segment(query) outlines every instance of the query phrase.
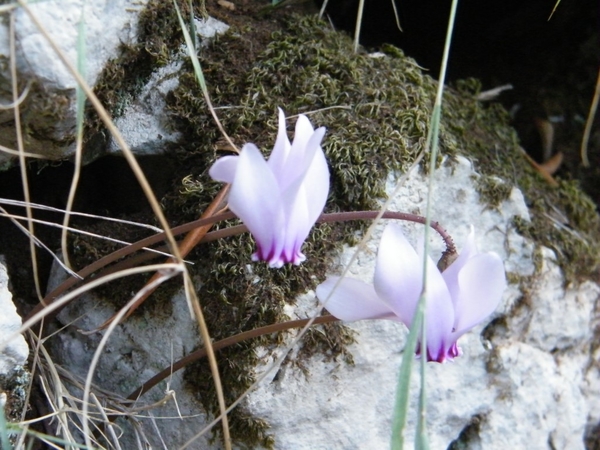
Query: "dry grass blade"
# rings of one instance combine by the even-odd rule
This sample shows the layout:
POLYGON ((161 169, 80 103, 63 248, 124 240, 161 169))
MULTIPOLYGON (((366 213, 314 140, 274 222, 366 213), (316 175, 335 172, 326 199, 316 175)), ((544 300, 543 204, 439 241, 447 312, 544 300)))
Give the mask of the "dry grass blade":
MULTIPOLYGON (((193 283, 187 272, 184 276, 184 282, 186 297, 190 299, 190 305, 194 312, 199 325, 201 337, 207 350, 209 363, 216 391, 220 411, 224 445, 226 450, 231 450, 231 442, 228 419, 226 411, 226 405, 216 359, 212 346, 211 340, 193 283)), ((177 14, 179 22, 193 67, 197 79, 200 85, 208 107, 221 133, 228 142, 232 149, 238 150, 236 146, 226 133, 217 116, 212 105, 204 77, 196 52, 196 47, 194 44, 196 36, 192 39, 184 21, 180 10, 176 0, 173 0, 173 5, 177 14)), ((192 1, 190 0, 189 5, 192 12, 192 1)), ((194 28, 193 17, 190 26, 194 28)))
POLYGON ((529 155, 523 148, 519 147, 523 155, 528 162, 550 185, 554 187, 558 187, 558 182, 554 179, 550 173, 549 173, 539 164, 532 158, 529 155))
MULTIPOLYGON (((79 276, 63 263, 59 257, 38 238, 27 228, 22 225, 17 219, 23 219, 27 220, 26 217, 19 216, 15 216, 7 212, 4 208, 0 207, 0 217, 5 217, 9 218, 17 228, 21 230, 26 236, 38 246, 42 248, 47 251, 58 264, 67 272, 73 277, 81 279, 79 276)), ((31 219, 31 222, 41 222, 37 219, 31 219)))
MULTIPOLYGON (((179 248, 181 257, 186 257, 189 253, 206 235, 214 224, 209 224, 197 228, 189 232, 184 239, 179 248)), ((226 197, 229 190, 229 185, 226 185, 213 200, 206 210, 202 214, 201 219, 209 218, 223 212, 227 209, 226 202, 226 197)), ((157 273, 150 279, 144 288, 145 294, 139 297, 138 301, 132 305, 124 319, 126 319, 154 292, 155 288, 151 288, 148 286, 158 286, 153 283, 161 276, 157 273)), ((114 319, 114 315, 98 328, 98 330, 105 329, 114 319)), ((165 263, 174 262, 171 258, 165 263)))
MULTIPOLYGON (((25 149, 22 132, 21 123, 21 115, 19 107, 19 100, 16 53, 15 34, 15 15, 13 10, 10 15, 9 45, 10 49, 10 69, 13 99, 14 123, 17 142, 17 147, 19 154, 19 163, 20 167, 24 198, 27 204, 31 201, 28 182, 25 149)), ((39 277, 36 252, 36 244, 33 238, 30 238, 29 243, 30 253, 36 293, 40 301, 43 297, 39 277)), ((30 207, 26 204, 27 225, 30 237, 35 236, 32 212, 30 207)))
POLYGON ((46 156, 44 155, 27 152, 20 152, 17 150, 10 149, 4 146, 0 145, 0 152, 2 152, 7 153, 11 155, 18 156, 22 155, 28 158, 46 159, 46 156))
POLYGON ((599 70, 594 94, 587 117, 583 135, 580 151, 583 167, 590 167, 590 163, 588 157, 588 148, 589 140, 591 133, 600 98, 600 67, 599 70))
MULTIPOLYGON (((67 201, 66 210, 63 221, 64 228, 61 237, 61 244, 62 252, 65 263, 68 267, 72 267, 70 262, 67 242, 68 226, 81 173, 82 161, 85 97, 81 87, 78 86, 76 92, 76 124, 77 130, 76 135, 75 156, 74 171, 67 201)), ((78 28, 77 45, 77 61, 79 73, 83 76, 85 75, 85 9, 85 2, 82 6, 81 15, 78 28)))
MULTIPOLYGON (((162 232, 141 240, 101 258, 77 272, 77 277, 72 277, 66 280, 51 292, 47 294, 42 303, 36 306, 25 318, 26 321, 42 311, 43 309, 52 304, 65 292, 77 284, 82 278, 84 279, 90 275, 112 263, 145 247, 166 240, 166 233, 162 232)), ((222 220, 226 220, 236 217, 231 213, 224 213, 207 219, 201 219, 173 228, 172 232, 178 234, 183 233, 197 227, 222 220)), ((57 308, 53 308, 51 312, 56 311, 68 303, 63 303, 57 308)), ((71 300, 76 298, 72 296, 71 300)), ((206 237, 203 241, 207 240, 206 237)))
MULTIPOLYGON (((35 223, 45 225, 50 227, 59 228, 70 232, 104 240, 126 246, 132 245, 132 243, 107 236, 102 235, 55 223, 35 218, 31 220, 35 223)), ((32 236, 38 246, 42 247, 47 250, 61 267, 71 275, 81 279, 72 269, 64 264, 57 255, 56 255, 41 241, 36 236, 32 236)), ((0 217, 7 217, 26 234, 28 234, 28 230, 23 227, 17 220, 26 220, 26 217, 10 214, 0 207, 0 217)), ((173 258, 173 255, 159 250, 146 247, 141 249, 147 251, 166 257, 173 258)), ((191 262, 183 261, 186 262, 191 264, 191 262)))
POLYGON ((547 173, 547 174, 552 175, 559 169, 562 164, 564 158, 564 154, 562 152, 558 152, 548 160, 539 166, 539 168, 547 173))
POLYGON ((23 91, 23 92, 18 98, 16 101, 11 103, 7 105, 0 104, 0 110, 8 110, 13 109, 18 106, 20 106, 27 96, 30 90, 32 82, 30 80, 23 91))
MULTIPOLYGON (((148 224, 105 216, 104 216, 73 211, 69 212, 72 216, 76 216, 115 222, 122 224, 131 225, 142 228, 146 228, 155 232, 160 233, 164 231, 162 229, 149 224, 148 224)), ((66 213, 65 209, 58 208, 36 203, 29 203, 30 208, 53 212, 66 213)), ((25 207, 26 203, 19 200, 0 198, 0 204, 14 206, 25 207)))

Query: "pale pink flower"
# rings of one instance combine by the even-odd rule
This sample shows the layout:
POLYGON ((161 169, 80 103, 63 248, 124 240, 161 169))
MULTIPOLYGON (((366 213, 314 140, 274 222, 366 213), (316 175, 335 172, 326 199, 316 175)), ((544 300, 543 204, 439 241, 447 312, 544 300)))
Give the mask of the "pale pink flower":
POLYGON ((296 123, 294 140, 291 144, 287 136, 284 112, 279 108, 279 130, 273 151, 267 162, 253 143, 244 144, 239 156, 225 156, 216 161, 208 173, 213 179, 232 184, 228 199, 229 207, 244 223, 255 238, 257 249, 251 259, 266 261, 272 267, 280 267, 285 263, 299 264, 306 259, 301 247, 324 207, 329 191, 329 169, 320 143, 325 133, 324 127, 314 130, 308 118, 301 114, 296 123))
MULTIPOLYGON (((425 316, 427 344, 427 360, 441 362, 459 356, 461 352, 456 341, 465 333, 488 317, 498 306, 506 286, 506 279, 502 259, 495 253, 478 253, 473 228, 460 255, 442 274, 428 255, 427 257, 427 299, 425 316)), ((391 224, 386 227, 382 236, 378 252, 374 277, 374 286, 352 278, 343 278, 335 290, 339 277, 331 277, 316 288, 317 296, 331 314, 344 321, 353 321, 365 319, 388 319, 402 322, 410 328, 423 287, 423 258, 409 243, 398 226, 391 224)))

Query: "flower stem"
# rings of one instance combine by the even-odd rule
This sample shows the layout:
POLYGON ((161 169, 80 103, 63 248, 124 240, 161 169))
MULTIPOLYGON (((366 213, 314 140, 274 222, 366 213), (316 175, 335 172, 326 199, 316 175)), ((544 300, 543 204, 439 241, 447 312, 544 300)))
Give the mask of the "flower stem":
MULTIPOLYGON (((116 261, 144 248, 165 240, 165 232, 150 236, 118 250, 94 262, 77 273, 77 277, 70 277, 51 292, 26 316, 25 321, 32 317, 80 281, 87 282, 86 278, 116 261)), ((225 212, 191 222, 171 229, 172 235, 178 235, 222 221, 236 218, 232 212, 225 212)), ((354 212, 345 212, 322 214, 317 221, 321 223, 356 220, 372 220, 378 215, 378 211, 356 211, 354 212)), ((98 273, 96 277, 127 268, 156 257, 155 253, 146 253, 120 262, 98 273)), ((243 224, 207 233, 199 243, 205 243, 246 232, 247 228, 243 224)), ((451 258, 458 253, 451 237, 438 222, 432 221, 428 224, 441 236, 445 243, 446 248, 441 259, 451 258)), ((381 218, 409 221, 422 224, 426 223, 425 217, 403 212, 386 211, 381 218)), ((61 310, 57 309, 51 315, 46 317, 46 323, 61 310)))
MULTIPOLYGON (((243 341, 261 336, 294 328, 302 328, 312 319, 300 319, 296 320, 273 324, 244 332, 238 334, 216 342, 212 345, 213 351, 218 351, 243 341)), ((142 395, 163 380, 177 371, 205 357, 206 355, 206 348, 200 348, 169 366, 154 376, 137 389, 130 394, 126 399, 135 401, 142 395)), ((315 318, 312 325, 330 323, 340 320, 331 315, 326 315, 315 318)))

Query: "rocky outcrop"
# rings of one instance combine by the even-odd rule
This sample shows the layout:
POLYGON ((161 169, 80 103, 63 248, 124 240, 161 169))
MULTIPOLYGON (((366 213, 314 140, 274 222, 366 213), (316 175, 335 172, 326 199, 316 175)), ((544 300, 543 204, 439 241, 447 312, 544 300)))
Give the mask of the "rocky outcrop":
MULTIPOLYGON (((22 8, 16 8, 12 13, 14 17, 14 33, 19 94, 25 94, 20 108, 26 151, 53 160, 65 159, 73 154, 76 129, 76 92, 77 82, 55 53, 43 33, 22 8)), ((80 57, 85 63, 85 79, 91 87, 95 86, 99 76, 108 62, 119 54, 120 46, 134 44, 137 36, 137 19, 147 1, 124 0, 84 2, 76 0, 32 3, 27 6, 75 67, 80 57), (83 37, 82 44, 78 44, 80 33, 83 37)), ((5 105, 13 103, 9 62, 11 58, 10 42, 11 30, 9 20, 0 23, 0 57, 3 61, 0 72, 0 101, 5 105)), ((0 114, 1 145, 17 150, 14 128, 14 115, 12 109, 4 109, 0 114)), ((15 155, 0 152, 0 168, 7 167, 13 163, 15 155)))
MULTIPOLYGON (((521 192, 513 188, 510 198, 494 209, 485 208, 474 189, 478 175, 470 161, 461 157, 457 163, 447 162, 436 172, 433 217, 440 218, 459 246, 468 233, 470 223, 475 226, 479 248, 483 251, 494 251, 503 256, 506 269, 513 281, 493 319, 459 339, 464 355, 447 364, 428 364, 427 383, 427 413, 431 448, 466 448, 470 449, 531 448, 584 448, 584 435, 587 424, 599 420, 597 390, 600 380, 590 349, 594 336, 594 313, 600 290, 596 283, 567 284, 551 250, 542 248, 537 256, 532 242, 517 234, 511 221, 516 216, 529 221, 529 213, 521 192)), ((280 448, 310 449, 319 448, 388 448, 399 366, 406 335, 403 325, 385 321, 365 321, 348 325, 357 332, 356 343, 349 347, 355 364, 349 364, 318 355, 304 363, 304 370, 286 366, 248 398, 248 409, 269 422, 280 448)), ((415 169, 395 196, 391 209, 424 213, 428 179, 415 169)), ((372 282, 378 238, 374 237, 349 272, 351 276, 372 282)), ((338 266, 344 268, 358 248, 348 247, 339 255, 338 266)), ((413 367, 413 408, 417 408, 418 367, 413 367)), ((440 240, 435 235, 432 241, 433 255, 439 255, 442 249, 440 240)), ((406 437, 411 443, 416 424, 412 414, 406 437)), ((406 226, 415 243, 420 231, 419 226, 406 226)), ((311 295, 303 298, 302 305, 315 305, 311 295)), ((397 179, 388 179, 388 193, 393 191, 397 179)))

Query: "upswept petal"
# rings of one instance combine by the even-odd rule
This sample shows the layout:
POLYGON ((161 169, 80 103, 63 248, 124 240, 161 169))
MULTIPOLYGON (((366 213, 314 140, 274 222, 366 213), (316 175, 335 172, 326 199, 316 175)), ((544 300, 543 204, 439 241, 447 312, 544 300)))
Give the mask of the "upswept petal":
POLYGON ((282 194, 283 203, 285 210, 285 214, 288 225, 285 247, 299 249, 323 210, 328 196, 329 188, 329 170, 322 150, 319 148, 315 154, 312 163, 308 168, 305 176, 300 178, 282 194))
POLYGON ((455 261, 441 273, 446 282, 455 306, 456 308, 456 301, 459 295, 459 290, 458 277, 461 270, 467 263, 469 259, 479 254, 475 240, 475 231, 473 226, 471 226, 471 230, 464 245, 455 261))
POLYGON ((259 150, 254 144, 245 144, 241 151, 228 199, 230 209, 243 221, 256 240, 260 259, 268 260, 270 264, 277 263, 273 258, 279 257, 283 243, 284 218, 280 195, 276 180, 259 150))
POLYGON ((398 321, 397 317, 385 303, 380 300, 372 286, 359 280, 344 277, 335 290, 334 288, 340 277, 329 277, 329 278, 317 287, 316 293, 319 300, 331 314, 341 320, 348 321, 352 321, 370 319, 379 319, 384 318, 398 321))
POLYGON ((461 270, 458 277, 458 283, 460 295, 455 301, 455 324, 454 324, 456 339, 479 323, 493 312, 500 302, 503 293, 507 285, 503 263, 501 259, 496 253, 490 252, 473 256, 461 270))
POLYGON ((291 189, 296 189, 299 185, 298 183, 302 184, 306 178, 307 173, 317 153, 322 151, 320 144, 326 131, 325 127, 321 127, 314 131, 307 141, 305 147, 301 150, 296 150, 297 147, 292 144, 292 149, 289 157, 286 162, 285 166, 280 174, 276 174, 280 187, 284 191, 291 189))
MULTIPOLYGON (((311 200, 308 204, 308 215, 307 220, 311 228, 321 214, 328 198, 330 182, 330 174, 326 159, 323 151, 319 145, 311 163, 304 178, 303 188, 306 192, 306 197, 311 200)), ((307 235, 309 230, 306 230, 307 235)))
POLYGON ((238 164, 239 156, 225 156, 220 158, 213 164, 209 170, 209 176, 215 180, 227 183, 232 183, 234 179, 238 164))
POLYGON ((294 138, 292 144, 291 154, 294 155, 294 158, 298 158, 298 160, 302 160, 307 147, 308 142, 312 135, 314 130, 310 121, 304 114, 300 114, 298 117, 295 128, 294 138))
POLYGON ((385 228, 380 242, 374 276, 374 287, 379 296, 398 316, 404 324, 410 327, 422 288, 422 263, 415 250, 406 239, 399 227, 392 224, 385 228))
POLYGON ((275 176, 284 172, 284 168, 291 149, 291 145, 286 130, 286 120, 285 115, 282 109, 278 107, 278 132, 274 147, 268 160, 268 164, 275 176))

